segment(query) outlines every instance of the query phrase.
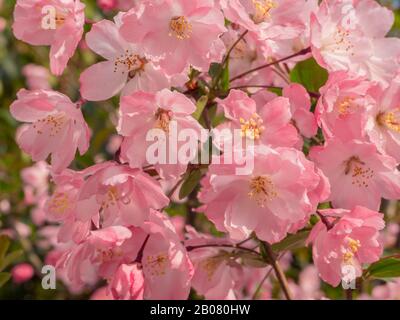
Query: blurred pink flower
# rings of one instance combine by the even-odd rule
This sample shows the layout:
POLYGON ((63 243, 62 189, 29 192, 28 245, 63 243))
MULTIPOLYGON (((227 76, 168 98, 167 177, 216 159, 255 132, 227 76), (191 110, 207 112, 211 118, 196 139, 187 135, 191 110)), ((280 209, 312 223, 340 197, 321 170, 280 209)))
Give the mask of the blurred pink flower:
POLYGON ((30 264, 26 263, 22 263, 13 267, 11 271, 12 277, 14 283, 19 284, 29 281, 34 275, 34 270, 33 268, 30 264))

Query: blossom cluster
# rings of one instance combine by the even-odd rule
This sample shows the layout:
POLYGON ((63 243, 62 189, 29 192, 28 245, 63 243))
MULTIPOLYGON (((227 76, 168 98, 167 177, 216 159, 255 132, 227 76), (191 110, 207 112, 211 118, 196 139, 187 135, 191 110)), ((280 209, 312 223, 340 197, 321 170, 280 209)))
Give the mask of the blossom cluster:
POLYGON ((107 12, 121 10, 112 18, 95 22, 85 19, 85 5, 79 0, 17 0, 14 12, 13 32, 16 38, 29 44, 50 46, 50 70, 53 75, 62 76, 77 50, 92 50, 100 59, 81 72, 76 80, 80 96, 75 103, 66 95, 51 88, 46 70, 38 66, 26 66, 29 89, 22 89, 10 107, 11 116, 22 123, 15 137, 19 147, 37 163, 23 172, 26 203, 35 203, 37 224, 49 223, 47 237, 53 247, 46 260, 56 266, 58 277, 73 291, 94 287, 104 279, 106 284, 97 295, 112 299, 188 299, 191 289, 208 299, 271 298, 271 282, 263 280, 270 263, 286 298, 323 298, 317 284, 307 290, 283 279, 281 269, 290 257, 273 246, 299 234, 308 234, 306 244, 312 245, 313 265, 303 271, 303 278, 318 284, 318 277, 334 287, 346 281, 348 267, 354 272, 350 281, 362 276, 366 266, 379 260, 383 252, 384 215, 379 212, 382 199, 395 200, 400 198, 400 84, 400 39, 386 37, 394 21, 393 13, 373 0, 255 0, 99 0, 98 5, 107 12), (85 119, 85 105, 110 99, 119 97, 113 160, 104 160, 79 171, 74 166, 75 153, 85 154, 91 147, 92 132, 85 119), (179 162, 169 153, 166 163, 153 163, 147 154, 155 142, 148 137, 152 129, 162 133, 167 147, 185 147, 185 141, 175 138, 173 131, 194 133, 195 152, 179 162), (293 69, 312 60, 316 69, 328 75, 322 87, 314 88, 288 77, 293 69), (196 228, 179 216, 169 217, 169 207, 184 202, 191 215, 204 215, 217 231, 219 236, 196 228), (194 161, 207 148, 213 149, 211 163, 199 164, 194 161), (244 154, 253 161, 250 169, 231 159, 244 154), (213 129, 232 134, 221 138, 213 134, 213 129), (200 132, 204 127, 212 133, 204 138, 200 132), (91 24, 90 32, 84 33, 85 24, 91 24), (231 139, 238 132, 241 139, 231 139))

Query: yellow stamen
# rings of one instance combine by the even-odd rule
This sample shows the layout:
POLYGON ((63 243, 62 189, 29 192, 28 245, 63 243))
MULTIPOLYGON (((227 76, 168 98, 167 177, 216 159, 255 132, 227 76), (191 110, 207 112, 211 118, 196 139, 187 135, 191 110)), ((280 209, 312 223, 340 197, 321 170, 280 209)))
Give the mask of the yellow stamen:
POLYGON ((249 138, 253 140, 257 140, 259 139, 261 134, 265 129, 266 128, 262 125, 263 121, 257 114, 253 114, 251 118, 248 120, 246 120, 242 118, 239 119, 241 126, 241 136, 244 137, 249 138))
POLYGON ((192 31, 192 25, 187 20, 184 16, 179 16, 171 19, 169 24, 169 28, 170 32, 169 31, 169 36, 174 36, 178 39, 181 40, 188 39, 191 37, 192 31))
POLYGON ((253 0, 253 4, 254 6, 255 12, 252 18, 255 23, 260 23, 264 21, 269 18, 270 18, 270 11, 277 6, 275 2, 271 0, 253 0))
POLYGON ((272 181, 269 177, 265 176, 258 176, 253 178, 250 182, 250 191, 248 194, 250 198, 255 200, 259 206, 264 207, 266 202, 270 200, 271 200, 277 196, 277 193, 274 185, 272 181))

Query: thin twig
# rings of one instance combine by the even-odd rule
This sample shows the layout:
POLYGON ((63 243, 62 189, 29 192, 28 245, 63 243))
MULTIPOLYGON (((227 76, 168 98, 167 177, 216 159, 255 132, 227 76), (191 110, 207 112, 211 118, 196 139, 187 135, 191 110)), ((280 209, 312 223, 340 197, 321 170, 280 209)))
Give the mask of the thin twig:
POLYGON ((255 254, 260 255, 260 253, 252 249, 236 245, 224 244, 203 244, 205 245, 187 246, 186 249, 187 251, 191 251, 195 249, 211 247, 219 247, 228 248, 237 249, 254 253, 255 254))
POLYGON ((290 292, 288 283, 285 275, 279 263, 276 258, 274 253, 271 247, 271 245, 265 242, 262 242, 269 260, 274 271, 278 281, 287 300, 292 300, 292 296, 290 292))
MULTIPOLYGON (((254 300, 256 299, 260 291, 261 290, 264 283, 266 281, 273 270, 273 269, 271 266, 270 268, 265 275, 258 285, 251 299, 254 300)), ((277 261, 278 261, 283 257, 286 252, 283 252, 278 256, 277 261)))
POLYGON ((312 50, 311 49, 309 46, 308 48, 300 50, 299 52, 293 54, 275 61, 256 67, 238 75, 229 80, 231 81, 230 82, 234 81, 247 75, 251 73, 255 72, 264 68, 266 68, 279 63, 290 59, 294 57, 308 53, 312 50))

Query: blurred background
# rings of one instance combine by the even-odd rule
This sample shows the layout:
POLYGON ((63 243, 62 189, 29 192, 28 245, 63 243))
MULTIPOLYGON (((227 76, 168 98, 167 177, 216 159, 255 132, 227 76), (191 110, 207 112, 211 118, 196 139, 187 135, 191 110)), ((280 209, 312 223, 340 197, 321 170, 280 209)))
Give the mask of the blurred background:
MULTIPOLYGON (((70 62, 62 77, 56 78, 49 74, 49 48, 33 46, 23 43, 14 37, 11 29, 14 0, 0 0, 0 234, 4 234, 12 238, 9 247, 4 239, 0 241, 0 254, 9 257, 7 264, 2 263, 4 270, 13 275, 7 283, 0 275, 0 299, 86 299, 90 297, 94 288, 72 292, 60 280, 56 290, 43 290, 41 283, 41 265, 52 260, 51 249, 54 242, 55 227, 46 223, 42 207, 46 195, 52 192, 46 167, 40 163, 34 166, 29 157, 23 154, 15 142, 15 136, 18 124, 9 114, 9 106, 16 98, 16 93, 22 88, 32 88, 39 83, 47 85, 67 95, 75 102, 79 97, 79 73, 100 58, 87 50, 83 42, 70 62), (7 256, 3 251, 7 250, 7 256), (3 280, 5 284, 1 286, 3 280)), ((84 156, 77 156, 70 168, 80 170, 100 161, 111 159, 118 148, 119 141, 115 129, 118 98, 104 102, 86 103, 83 109, 84 116, 92 131, 91 147, 84 156)), ((388 226, 385 240, 388 253, 394 248, 400 247, 399 234, 400 215, 397 202, 385 202, 380 210, 386 212, 388 226)), ((299 273, 311 262, 310 249, 303 248, 294 251, 293 255, 287 258, 287 270, 289 277, 298 282, 308 277, 299 273)), ((111 19, 116 12, 101 11, 95 0, 82 0, 86 5, 86 17, 94 22, 105 18, 111 19)), ((396 21, 390 35, 400 37, 400 0, 381 0, 382 4, 395 11, 396 21)), ((342 288, 335 289, 319 282, 315 286, 315 290, 322 290, 328 298, 342 298, 342 288)), ((182 205, 177 204, 168 212, 174 216, 184 216, 188 213, 182 205)), ((200 215, 194 223, 206 225, 201 228, 208 228, 207 223, 200 215)), ((364 289, 370 293, 372 286, 364 289)))

